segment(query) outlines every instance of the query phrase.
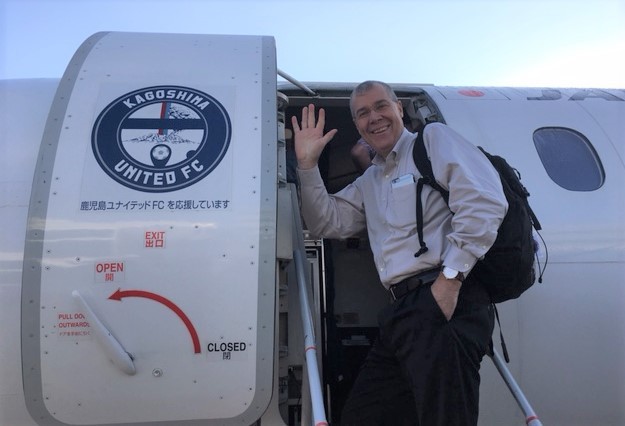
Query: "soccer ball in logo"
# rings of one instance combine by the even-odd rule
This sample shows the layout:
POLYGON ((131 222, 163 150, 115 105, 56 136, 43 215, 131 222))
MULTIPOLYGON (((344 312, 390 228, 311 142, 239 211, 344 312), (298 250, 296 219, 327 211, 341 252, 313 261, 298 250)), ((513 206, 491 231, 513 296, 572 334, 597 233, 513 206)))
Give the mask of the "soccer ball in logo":
POLYGON ((170 158, 172 153, 172 149, 168 145, 164 144, 160 144, 155 146, 151 149, 151 156, 153 165, 159 167, 166 166, 168 161, 170 158))

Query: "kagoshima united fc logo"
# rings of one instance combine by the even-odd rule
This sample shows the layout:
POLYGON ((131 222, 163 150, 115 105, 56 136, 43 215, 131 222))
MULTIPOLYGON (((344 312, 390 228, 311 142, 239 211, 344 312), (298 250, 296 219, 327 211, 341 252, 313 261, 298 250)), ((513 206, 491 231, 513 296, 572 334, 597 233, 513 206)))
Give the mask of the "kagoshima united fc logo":
POLYGON ((137 90, 120 97, 107 106, 99 115, 92 130, 92 147, 96 160, 107 174, 122 185, 144 192, 166 192, 178 190, 196 183, 209 174, 222 160, 229 146, 231 135, 231 123, 225 108, 213 97, 197 90, 178 86, 156 86, 137 90))

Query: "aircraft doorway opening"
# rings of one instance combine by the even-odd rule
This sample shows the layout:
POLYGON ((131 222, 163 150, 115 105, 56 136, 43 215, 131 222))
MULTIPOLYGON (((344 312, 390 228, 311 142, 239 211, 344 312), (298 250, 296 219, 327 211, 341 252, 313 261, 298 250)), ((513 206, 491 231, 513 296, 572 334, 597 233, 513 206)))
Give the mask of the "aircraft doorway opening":
MULTIPOLYGON (((314 297, 315 321, 319 327, 318 344, 322 349, 321 371, 328 419, 333 424, 340 424, 340 413, 362 363, 378 335, 377 314, 389 302, 388 294, 381 284, 374 263, 366 231, 345 240, 320 239, 305 230, 307 254, 310 263, 314 297)), ((286 93, 290 102, 285 114, 287 158, 289 175, 287 180, 297 183, 296 164, 291 127, 291 116, 301 117, 301 107, 314 103, 317 109, 324 108, 326 112, 326 123, 325 130, 338 129, 338 133, 326 147, 319 161, 320 173, 329 193, 337 192, 355 180, 363 171, 355 160, 352 151, 360 137, 353 123, 349 106, 350 89, 314 98, 286 93)), ((406 127, 413 132, 414 126, 406 113, 406 127)), ((406 106, 411 100, 405 96, 402 100, 406 106)))
POLYGON ((350 390, 364 360, 378 334, 377 321, 377 313, 388 301, 388 295, 379 282, 368 243, 364 236, 341 241, 335 240, 316 240, 307 242, 308 247, 312 244, 323 249, 321 253, 324 266, 323 274, 318 275, 324 280, 320 284, 319 302, 314 305, 320 307, 323 370, 323 382, 325 386, 326 405, 329 419, 339 425, 341 411, 350 390))

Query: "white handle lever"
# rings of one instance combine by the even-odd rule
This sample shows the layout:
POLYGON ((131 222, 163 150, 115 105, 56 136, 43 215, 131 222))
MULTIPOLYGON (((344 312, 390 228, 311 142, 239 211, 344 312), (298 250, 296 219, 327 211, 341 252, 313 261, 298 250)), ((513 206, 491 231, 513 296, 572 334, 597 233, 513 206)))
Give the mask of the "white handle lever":
POLYGON ((71 294, 80 306, 92 327, 96 339, 102 346, 108 358, 123 372, 129 375, 134 375, 136 371, 133 361, 130 355, 119 342, 102 323, 78 291, 74 290, 71 294))

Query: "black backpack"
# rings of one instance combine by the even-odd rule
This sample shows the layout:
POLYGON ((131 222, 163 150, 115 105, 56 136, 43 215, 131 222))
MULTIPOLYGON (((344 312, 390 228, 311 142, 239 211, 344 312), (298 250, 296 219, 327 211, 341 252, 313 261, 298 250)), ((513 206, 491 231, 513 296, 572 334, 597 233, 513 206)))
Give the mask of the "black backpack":
MULTIPOLYGON (((517 170, 511 167, 503 157, 489 154, 482 147, 478 147, 494 166, 500 176, 505 196, 509 205, 508 210, 498 231, 498 235, 493 245, 481 260, 477 262, 469 275, 486 285, 492 303, 498 303, 518 297, 535 282, 534 260, 537 250, 537 244, 532 234, 532 228, 538 231, 542 229, 538 220, 528 203, 529 193, 520 181, 520 175, 517 170)), ((437 183, 433 175, 432 167, 426 151, 423 139, 424 130, 422 128, 416 139, 413 150, 414 163, 422 176, 417 182, 417 226, 420 248, 415 258, 428 250, 423 238, 423 216, 421 196, 423 185, 429 185, 440 193, 448 205, 449 193, 437 183)), ((538 282, 542 281, 542 273, 538 282)))

